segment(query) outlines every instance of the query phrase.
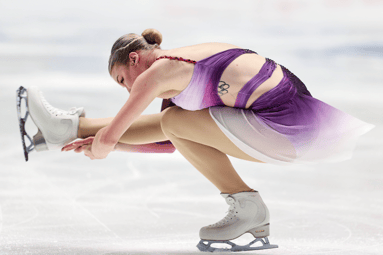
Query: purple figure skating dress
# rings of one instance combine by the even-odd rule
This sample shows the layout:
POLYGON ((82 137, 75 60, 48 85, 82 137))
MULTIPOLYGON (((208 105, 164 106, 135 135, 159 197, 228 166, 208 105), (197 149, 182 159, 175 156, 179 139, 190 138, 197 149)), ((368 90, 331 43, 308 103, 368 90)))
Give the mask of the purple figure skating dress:
POLYGON ((211 116, 219 127, 228 138, 244 152, 257 159, 267 163, 278 164, 336 162, 350 159, 358 138, 375 127, 312 97, 303 82, 287 69, 281 65, 283 77, 278 85, 260 96, 247 110, 245 106, 250 96, 255 90, 260 85, 271 76, 277 64, 268 58, 257 75, 246 83, 239 93, 234 107, 226 107, 218 95, 218 85, 225 68, 237 57, 246 53, 256 53, 250 50, 234 48, 216 54, 197 62, 180 58, 164 56, 157 59, 166 58, 180 60, 196 64, 190 84, 178 95, 170 100, 176 105, 184 109, 193 111, 208 108, 211 116))

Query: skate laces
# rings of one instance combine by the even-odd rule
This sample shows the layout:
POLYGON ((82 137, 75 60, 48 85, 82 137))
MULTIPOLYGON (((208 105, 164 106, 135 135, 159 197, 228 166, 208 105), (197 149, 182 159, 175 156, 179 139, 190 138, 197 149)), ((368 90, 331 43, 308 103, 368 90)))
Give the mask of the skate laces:
POLYGON ((236 217, 235 215, 236 211, 235 204, 235 200, 233 198, 229 197, 228 196, 227 201, 230 205, 230 206, 227 212, 226 212, 227 214, 223 219, 216 223, 210 226, 212 226, 213 227, 225 225, 227 223, 234 217, 236 217))
POLYGON ((44 97, 42 92, 41 91, 39 92, 41 99, 41 100, 46 109, 52 114, 58 116, 67 115, 71 115, 75 114, 77 109, 76 107, 72 107, 69 111, 65 111, 54 107, 48 103, 44 97))

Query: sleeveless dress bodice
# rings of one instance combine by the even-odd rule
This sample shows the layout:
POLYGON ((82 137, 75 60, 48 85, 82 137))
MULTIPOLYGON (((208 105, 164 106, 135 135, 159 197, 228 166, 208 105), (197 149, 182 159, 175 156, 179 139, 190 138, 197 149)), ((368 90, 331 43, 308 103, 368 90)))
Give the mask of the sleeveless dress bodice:
POLYGON ((313 97, 299 78, 282 65, 283 78, 275 87, 264 93, 246 109, 245 107, 249 98, 256 88, 271 76, 276 67, 276 62, 267 58, 260 71, 245 84, 238 93, 234 107, 225 106, 218 93, 218 88, 222 74, 227 66, 237 57, 246 53, 256 53, 250 50, 236 48, 220 52, 197 62, 192 60, 165 56, 159 57, 184 61, 195 64, 191 80, 187 87, 179 94, 171 99, 174 104, 186 110, 197 110, 208 108, 212 118, 221 130, 237 147, 250 156, 261 161, 278 165, 338 162, 351 158, 357 139, 362 135, 372 129, 375 126, 362 121, 313 97))
MULTIPOLYGON (((186 60, 186 59, 163 56, 156 59, 168 58, 187 62, 191 63, 195 63, 193 74, 190 82, 186 88, 179 94, 171 99, 174 104, 186 110, 198 110, 214 106, 223 106, 225 105, 220 98, 218 92, 218 86, 222 75, 227 66, 235 59, 239 56, 246 53, 257 53, 248 49, 234 48, 213 55, 199 61, 186 60)), ((265 66, 270 65, 271 61, 266 61, 265 66)), ((261 79, 258 85, 265 81, 261 79)))

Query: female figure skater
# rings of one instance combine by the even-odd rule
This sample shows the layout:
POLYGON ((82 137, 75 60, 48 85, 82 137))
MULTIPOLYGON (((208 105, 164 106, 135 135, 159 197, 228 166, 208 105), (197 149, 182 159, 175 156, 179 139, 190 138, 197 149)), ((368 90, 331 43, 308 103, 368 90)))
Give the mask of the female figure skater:
POLYGON ((100 119, 87 119, 83 108, 75 108, 69 111, 62 111, 51 106, 35 86, 27 89, 28 110, 39 131, 32 141, 37 151, 61 148, 66 151, 82 152, 91 159, 103 159, 113 150, 149 152, 172 152, 176 149, 196 168, 218 188, 230 207, 227 217, 216 223, 200 229, 201 241, 198 246, 200 250, 213 251, 212 243, 225 242, 233 246, 230 250, 242 250, 276 248, 266 240, 269 233, 269 212, 258 192, 249 187, 240 177, 230 162, 227 155, 254 162, 286 165, 306 163, 333 162, 349 159, 358 137, 374 127, 312 97, 306 87, 296 76, 283 66, 250 50, 223 43, 208 43, 167 50, 159 48, 163 37, 157 30, 147 29, 141 35, 127 34, 118 39, 112 47, 109 63, 109 71, 112 78, 130 93, 129 99, 114 118, 100 119), (149 115, 140 115, 156 97, 164 98, 162 113, 149 115), (245 233, 250 233, 257 239, 246 246, 238 246, 228 241, 236 238, 245 233), (262 241, 263 247, 249 247, 256 241, 262 241), (84 139, 67 144, 77 138, 84 139))

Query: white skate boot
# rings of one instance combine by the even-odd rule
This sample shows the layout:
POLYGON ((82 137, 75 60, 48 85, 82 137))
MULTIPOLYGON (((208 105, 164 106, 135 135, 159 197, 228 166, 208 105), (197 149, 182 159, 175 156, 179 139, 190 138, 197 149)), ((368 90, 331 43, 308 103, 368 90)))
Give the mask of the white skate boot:
POLYGON ((39 151, 60 149, 66 144, 76 139, 79 126, 79 117, 85 117, 85 112, 83 108, 72 108, 68 111, 61 110, 53 107, 47 102, 37 87, 33 86, 27 89, 20 87, 17 93, 17 106, 20 128, 26 161, 28 161, 28 154, 33 150, 39 151), (37 134, 31 139, 25 130, 25 123, 29 113, 31 116, 33 121, 38 129, 37 134), (24 118, 21 115, 22 100, 26 100, 26 112, 24 118), (27 148, 25 145, 24 135, 28 138, 31 143, 27 148))
POLYGON ((212 225, 204 227, 200 230, 200 236, 201 240, 197 246, 202 251, 241 251, 277 248, 277 245, 271 245, 268 240, 267 236, 269 236, 269 212, 258 192, 241 192, 234 194, 221 194, 230 206, 228 214, 220 221, 212 225), (247 245, 240 246, 228 241, 237 238, 246 233, 251 233, 256 239, 247 245), (222 249, 211 247, 212 243, 227 243, 233 247, 230 249, 222 249), (264 245, 256 247, 250 247, 255 243, 259 241, 264 245))

